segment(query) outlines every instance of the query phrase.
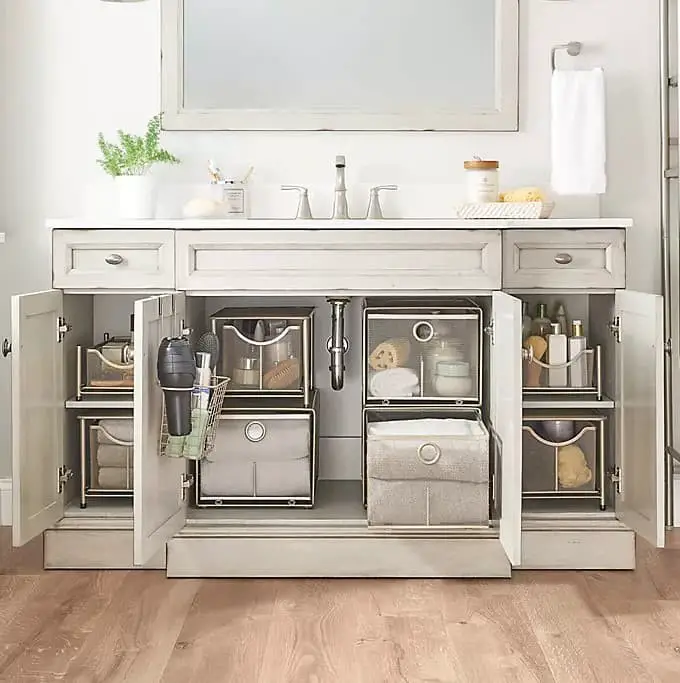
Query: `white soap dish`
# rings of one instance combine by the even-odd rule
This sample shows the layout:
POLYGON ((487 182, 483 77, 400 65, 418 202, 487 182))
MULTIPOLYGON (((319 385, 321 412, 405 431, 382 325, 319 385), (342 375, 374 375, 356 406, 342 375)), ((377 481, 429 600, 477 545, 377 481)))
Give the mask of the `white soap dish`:
POLYGON ((545 219, 550 217, 555 206, 554 202, 492 202, 488 203, 469 203, 457 206, 458 217, 462 219, 545 219))

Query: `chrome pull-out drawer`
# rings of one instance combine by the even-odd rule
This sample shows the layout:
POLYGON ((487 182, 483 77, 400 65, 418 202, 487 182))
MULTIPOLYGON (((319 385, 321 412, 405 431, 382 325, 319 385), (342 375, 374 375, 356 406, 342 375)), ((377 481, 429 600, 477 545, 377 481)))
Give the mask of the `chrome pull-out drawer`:
POLYGON ((592 289, 612 289, 625 287, 625 230, 619 229, 585 230, 507 230, 503 236, 503 288, 592 289))
MULTIPOLYGON (((177 231, 177 289, 196 292, 225 291, 232 293, 279 292, 283 285, 288 293, 320 293, 325 295, 335 291, 368 293, 455 290, 500 290, 501 276, 501 232, 494 230, 437 230, 436 225, 418 230, 333 229, 319 230, 273 230, 269 229, 177 231)), ((268 227, 254 220, 253 227, 268 227)))
POLYGON ((65 289, 113 289, 117 290, 148 289, 173 290, 175 283, 174 231, 169 230, 53 230, 53 287, 65 289))

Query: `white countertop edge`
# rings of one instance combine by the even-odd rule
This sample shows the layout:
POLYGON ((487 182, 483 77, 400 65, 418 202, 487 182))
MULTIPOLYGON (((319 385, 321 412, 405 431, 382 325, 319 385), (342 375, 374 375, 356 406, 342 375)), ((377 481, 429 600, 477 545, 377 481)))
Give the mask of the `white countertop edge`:
POLYGON ((74 218, 47 219, 46 224, 49 229, 69 230, 135 229, 206 230, 260 230, 264 229, 291 230, 361 230, 371 229, 414 230, 451 229, 471 230, 478 229, 494 230, 513 229, 569 229, 630 228, 634 225, 632 219, 622 218, 577 218, 517 220, 495 219, 466 220, 458 219, 429 219, 337 220, 322 219, 302 220, 278 219, 185 219, 111 220, 74 218))

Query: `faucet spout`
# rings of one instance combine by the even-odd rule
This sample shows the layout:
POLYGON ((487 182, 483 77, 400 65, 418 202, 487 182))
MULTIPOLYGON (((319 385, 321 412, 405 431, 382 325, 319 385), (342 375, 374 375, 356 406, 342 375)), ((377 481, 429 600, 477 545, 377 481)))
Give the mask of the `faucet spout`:
POLYGON ((335 191, 334 195, 333 216, 334 219, 349 219, 349 214, 346 193, 345 166, 346 168, 345 156, 338 155, 335 162, 336 172, 335 191))

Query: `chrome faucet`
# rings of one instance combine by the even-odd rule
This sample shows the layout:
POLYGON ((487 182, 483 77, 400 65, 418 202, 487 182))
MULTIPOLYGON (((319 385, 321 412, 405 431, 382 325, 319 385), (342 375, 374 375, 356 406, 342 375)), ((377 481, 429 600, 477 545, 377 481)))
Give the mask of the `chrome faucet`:
POLYGON ((334 201, 332 218, 337 219, 349 219, 348 205, 346 194, 347 191, 345 177, 345 157, 342 155, 337 155, 335 164, 336 175, 334 201))

